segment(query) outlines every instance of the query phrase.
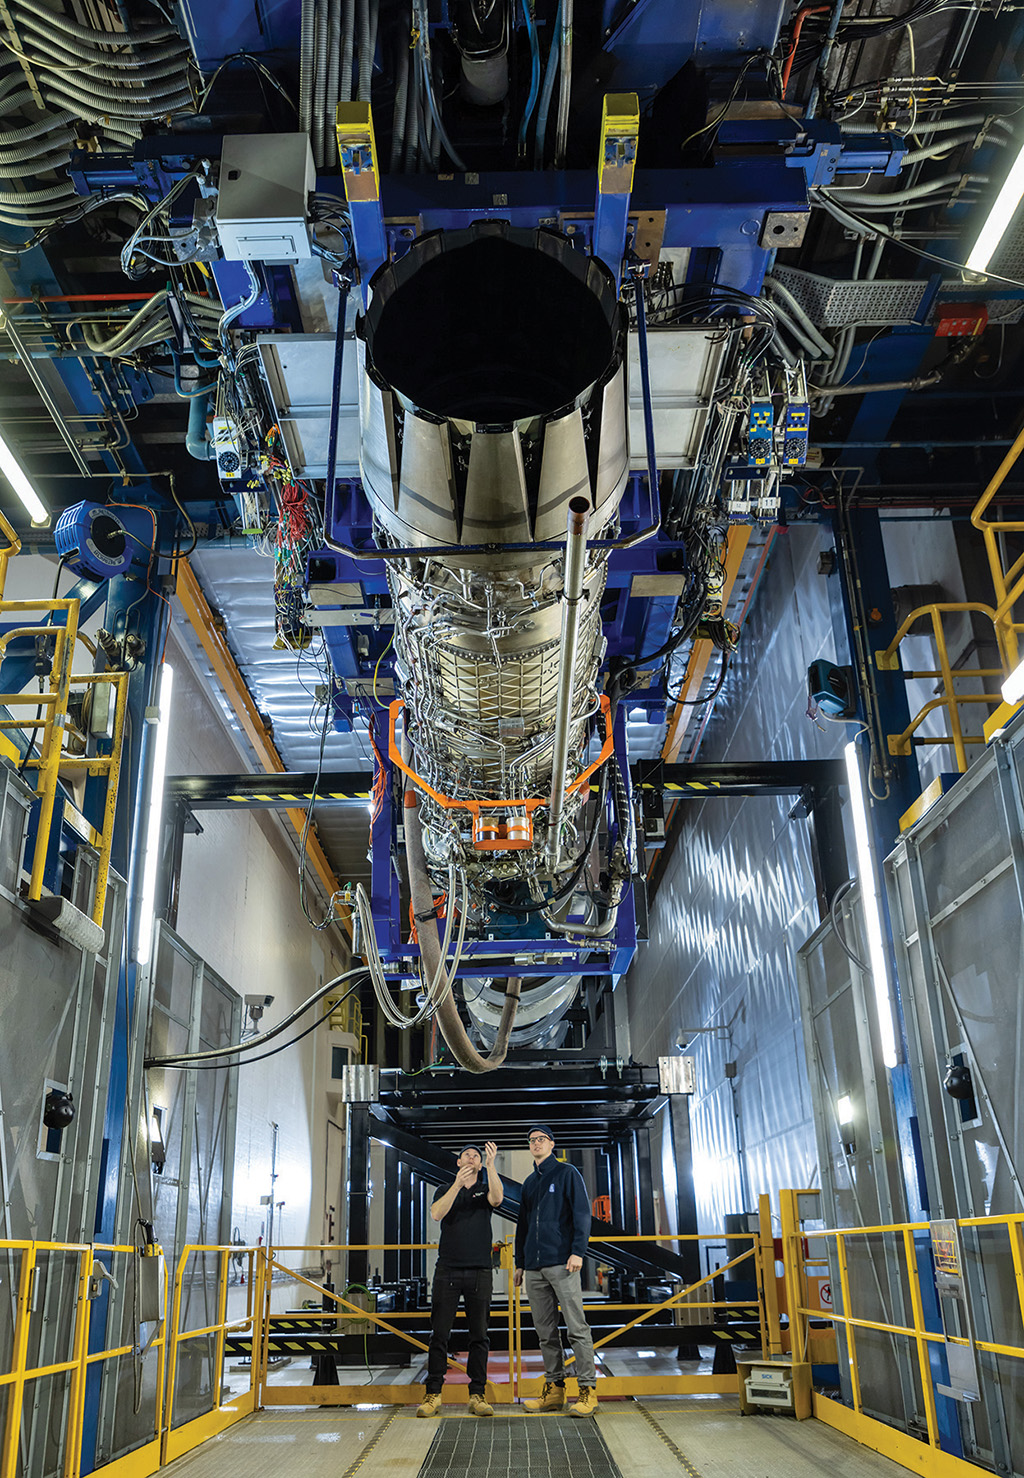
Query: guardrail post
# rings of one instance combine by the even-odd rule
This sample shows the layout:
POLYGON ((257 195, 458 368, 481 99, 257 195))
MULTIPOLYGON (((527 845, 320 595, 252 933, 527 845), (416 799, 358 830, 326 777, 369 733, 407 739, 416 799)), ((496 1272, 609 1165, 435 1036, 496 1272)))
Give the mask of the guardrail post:
POLYGON ((758 1275, 761 1283, 765 1324, 762 1353, 766 1356, 781 1356, 783 1352, 775 1264, 774 1237, 769 1195, 765 1194, 759 1197, 759 1234, 758 1275))
POLYGON ((3 1443, 0 1453, 0 1478, 16 1478, 17 1472, 31 1309, 31 1301, 36 1261, 35 1243, 23 1249, 18 1286, 15 1323, 11 1354, 11 1368, 15 1378, 7 1387, 8 1401, 3 1443))

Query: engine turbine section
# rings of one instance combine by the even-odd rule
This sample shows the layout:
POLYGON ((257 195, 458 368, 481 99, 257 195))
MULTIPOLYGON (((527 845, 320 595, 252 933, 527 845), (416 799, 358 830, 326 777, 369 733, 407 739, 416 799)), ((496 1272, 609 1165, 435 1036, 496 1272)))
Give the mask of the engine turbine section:
POLYGON ((357 329, 360 370, 361 470, 381 546, 407 551, 387 564, 395 618, 396 675, 404 712, 404 767, 416 778, 426 867, 441 888, 454 867, 467 887, 471 920, 480 924, 493 909, 496 884, 506 897, 541 905, 576 866, 585 845, 580 822, 587 792, 585 753, 595 728, 610 753, 611 719, 597 684, 605 647, 600 617, 608 554, 587 541, 613 538, 629 469, 625 372, 626 318, 609 271, 558 233, 484 221, 467 230, 424 236, 372 278, 372 301, 357 329))

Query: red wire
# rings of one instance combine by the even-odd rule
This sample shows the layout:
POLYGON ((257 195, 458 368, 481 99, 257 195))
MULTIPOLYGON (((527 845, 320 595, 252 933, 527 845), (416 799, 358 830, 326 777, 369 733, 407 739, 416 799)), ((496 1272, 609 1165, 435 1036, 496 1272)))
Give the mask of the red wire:
POLYGON ((805 7, 800 10, 795 17, 791 42, 783 67, 781 82, 782 99, 784 100, 800 36, 805 19, 811 15, 830 11, 831 7, 827 5, 805 7))

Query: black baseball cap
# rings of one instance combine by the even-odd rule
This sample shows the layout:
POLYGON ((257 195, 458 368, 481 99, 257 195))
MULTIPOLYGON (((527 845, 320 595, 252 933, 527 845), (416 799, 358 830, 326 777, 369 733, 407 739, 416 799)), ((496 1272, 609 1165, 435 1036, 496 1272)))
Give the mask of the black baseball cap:
POLYGON ((480 1146, 473 1142, 466 1143, 459 1152, 459 1158, 468 1149, 473 1148, 483 1159, 483 1151, 480 1146))
POLYGON ((534 1124, 528 1132, 528 1137, 535 1133, 541 1133, 554 1142, 555 1137, 551 1129, 548 1125, 540 1124, 534 1124))

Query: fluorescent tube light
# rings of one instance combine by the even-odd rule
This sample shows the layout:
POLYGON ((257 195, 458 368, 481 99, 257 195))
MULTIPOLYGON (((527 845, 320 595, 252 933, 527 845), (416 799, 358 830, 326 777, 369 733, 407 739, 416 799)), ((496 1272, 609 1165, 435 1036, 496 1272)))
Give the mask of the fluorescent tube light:
POLYGON ((966 261, 968 269, 980 273, 986 270, 1024 195, 1024 145, 1022 145, 982 227, 981 231, 966 261))
POLYGON ((1024 697, 1024 661, 1021 661, 1018 665, 1009 675, 1001 686, 1001 694, 1004 702, 1011 705, 1021 702, 1024 697))
POLYGON ((849 1094, 843 1094, 836 1100, 836 1108, 837 1118, 840 1125, 844 1125, 852 1123, 854 1117, 852 1100, 849 1094))
POLYGON ((883 1061, 886 1067, 894 1068, 898 1062, 893 1012, 893 1004, 890 992, 887 960, 883 941, 882 914, 869 835, 868 814, 857 745, 852 741, 846 745, 844 752, 847 770, 858 861, 858 874, 879 1028, 883 1061))
POLYGON ((50 520, 50 516, 13 451, 0 432, 0 469, 10 486, 25 508, 34 524, 47 524, 50 520))
POLYGON ((167 749, 173 670, 165 661, 161 668, 158 706, 152 734, 153 751, 147 812, 147 822, 134 957, 139 965, 149 963, 155 911, 155 896, 161 844, 164 783, 166 771, 167 749))

